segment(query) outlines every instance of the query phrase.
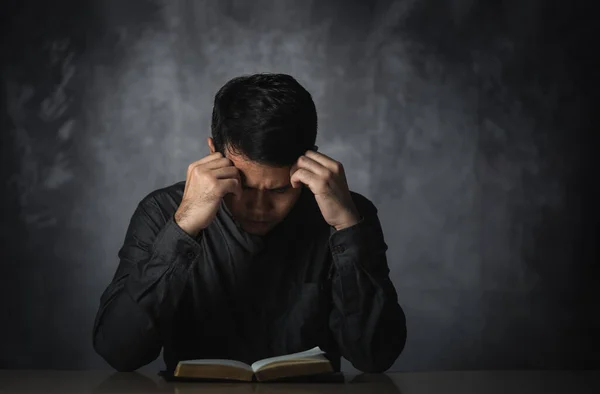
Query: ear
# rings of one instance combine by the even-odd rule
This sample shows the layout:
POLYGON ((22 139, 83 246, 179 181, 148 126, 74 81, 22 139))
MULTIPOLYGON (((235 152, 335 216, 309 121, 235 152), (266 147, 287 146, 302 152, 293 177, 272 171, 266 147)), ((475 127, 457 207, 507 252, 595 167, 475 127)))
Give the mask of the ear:
POLYGON ((211 137, 208 137, 207 139, 207 143, 211 154, 215 153, 215 148, 213 140, 211 137))

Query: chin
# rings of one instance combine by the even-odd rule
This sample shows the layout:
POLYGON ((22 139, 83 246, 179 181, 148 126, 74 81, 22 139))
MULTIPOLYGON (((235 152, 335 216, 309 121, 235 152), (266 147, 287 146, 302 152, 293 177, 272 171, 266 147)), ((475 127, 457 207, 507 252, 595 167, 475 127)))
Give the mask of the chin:
POLYGON ((270 230, 271 229, 261 230, 249 228, 244 228, 244 230, 248 233, 255 235, 263 236, 267 234, 270 230))
POLYGON ((248 224, 242 224, 242 228, 247 232, 254 235, 264 236, 272 230, 274 226, 273 224, 265 225, 261 225, 257 226, 248 224))
POLYGON ((251 230, 247 230, 247 232, 253 235, 264 236, 268 234, 270 232, 268 231, 261 231, 251 230))

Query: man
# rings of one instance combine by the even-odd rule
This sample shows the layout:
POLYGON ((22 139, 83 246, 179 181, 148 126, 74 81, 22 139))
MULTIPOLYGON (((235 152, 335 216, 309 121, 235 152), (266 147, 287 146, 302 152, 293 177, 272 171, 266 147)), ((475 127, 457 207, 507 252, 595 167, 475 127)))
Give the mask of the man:
POLYGON ((133 214, 119 255, 120 261, 112 282, 102 295, 94 326, 93 347, 111 366, 120 371, 134 370, 155 360, 162 349, 167 369, 173 370, 180 359, 225 358, 251 363, 262 358, 296 352, 319 346, 326 352, 339 372, 341 355, 363 372, 387 371, 403 350, 406 338, 405 316, 397 300, 397 293, 389 278, 385 243, 375 207, 367 198, 349 191, 342 164, 316 150, 317 114, 311 95, 291 76, 283 74, 258 74, 234 78, 221 88, 215 98, 212 119, 212 138, 207 138, 211 154, 189 165, 186 180, 152 192, 143 198, 133 214))

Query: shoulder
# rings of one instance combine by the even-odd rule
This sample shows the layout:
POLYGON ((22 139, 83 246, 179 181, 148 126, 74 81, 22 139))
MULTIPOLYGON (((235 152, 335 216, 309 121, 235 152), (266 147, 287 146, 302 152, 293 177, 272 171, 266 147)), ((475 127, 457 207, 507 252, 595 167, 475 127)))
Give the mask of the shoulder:
POLYGON ((173 210, 177 208, 181 201, 185 187, 186 181, 178 181, 178 182, 153 190, 144 195, 137 205, 143 208, 156 207, 166 210, 173 210))

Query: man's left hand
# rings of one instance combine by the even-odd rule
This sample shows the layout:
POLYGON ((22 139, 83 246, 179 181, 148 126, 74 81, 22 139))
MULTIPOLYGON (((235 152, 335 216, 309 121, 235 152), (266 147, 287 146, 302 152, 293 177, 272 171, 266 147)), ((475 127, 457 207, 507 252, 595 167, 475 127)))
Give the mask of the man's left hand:
POLYGON ((296 164, 291 169, 291 184, 295 189, 303 184, 307 185, 314 195, 325 221, 337 230, 349 227, 359 222, 360 216, 352 199, 347 182, 342 164, 321 153, 309 150, 297 160, 296 164))

